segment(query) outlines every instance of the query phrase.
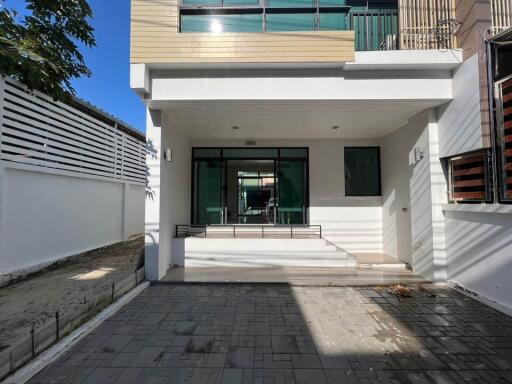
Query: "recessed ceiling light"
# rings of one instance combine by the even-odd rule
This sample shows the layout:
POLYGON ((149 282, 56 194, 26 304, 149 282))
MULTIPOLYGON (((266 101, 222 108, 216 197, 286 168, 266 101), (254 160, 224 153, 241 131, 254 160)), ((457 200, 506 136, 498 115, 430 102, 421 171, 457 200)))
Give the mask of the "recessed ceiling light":
POLYGON ((237 126, 232 126, 233 131, 234 130, 238 130, 240 128, 237 126))
POLYGON ((333 126, 332 129, 335 130, 339 129, 341 127, 337 125, 335 126, 333 126))

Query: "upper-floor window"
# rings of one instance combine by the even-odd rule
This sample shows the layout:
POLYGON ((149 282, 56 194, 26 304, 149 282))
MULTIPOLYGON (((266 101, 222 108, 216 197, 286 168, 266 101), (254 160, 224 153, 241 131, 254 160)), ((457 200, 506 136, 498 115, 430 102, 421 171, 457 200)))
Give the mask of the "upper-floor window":
POLYGON ((180 32, 274 32, 297 31, 329 31, 358 29, 363 23, 366 29, 372 30, 369 36, 377 35, 386 29, 386 34, 392 34, 398 28, 397 7, 397 0, 182 0, 180 8, 180 32), (361 18, 365 14, 364 23, 361 18))

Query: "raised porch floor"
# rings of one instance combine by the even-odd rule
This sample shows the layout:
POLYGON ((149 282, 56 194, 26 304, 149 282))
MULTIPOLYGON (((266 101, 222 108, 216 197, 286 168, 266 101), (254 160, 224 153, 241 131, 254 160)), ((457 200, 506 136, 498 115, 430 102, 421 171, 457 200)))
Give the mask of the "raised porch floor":
POLYGON ((395 283, 427 283, 428 281, 407 269, 371 268, 358 267, 354 268, 299 268, 295 267, 273 268, 264 268, 208 267, 188 267, 184 268, 172 268, 160 282, 233 282, 268 283, 287 283, 291 285, 303 286, 351 286, 384 285, 395 283))

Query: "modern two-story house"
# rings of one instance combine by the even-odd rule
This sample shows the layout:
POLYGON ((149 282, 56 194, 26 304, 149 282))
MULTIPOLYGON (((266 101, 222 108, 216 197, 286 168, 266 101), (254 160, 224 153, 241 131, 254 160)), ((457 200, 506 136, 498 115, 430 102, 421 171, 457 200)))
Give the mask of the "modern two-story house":
POLYGON ((132 0, 131 53, 131 86, 147 104, 146 271, 150 279, 160 280, 172 265, 195 265, 201 260, 224 265, 221 258, 234 256, 238 265, 258 265, 260 257, 270 264, 288 251, 287 265, 314 266, 313 255, 326 255, 314 247, 316 235, 338 249, 339 260, 317 258, 319 265, 354 266, 353 255, 379 252, 408 264, 415 273, 434 281, 452 281, 511 308, 512 238, 512 213, 509 176, 510 68, 506 29, 512 25, 511 0, 132 0), (291 237, 282 244, 267 242, 289 233, 291 237))

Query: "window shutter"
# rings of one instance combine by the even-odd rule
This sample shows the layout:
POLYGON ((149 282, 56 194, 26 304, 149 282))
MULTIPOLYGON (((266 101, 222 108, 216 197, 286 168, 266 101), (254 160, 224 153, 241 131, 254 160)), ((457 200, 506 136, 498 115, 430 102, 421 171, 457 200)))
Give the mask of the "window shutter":
POLYGON ((503 201, 512 201, 512 77, 500 82, 495 86, 498 93, 497 98, 497 108, 498 144, 498 159, 500 159, 500 179, 499 179, 501 190, 500 196, 503 201))
POLYGON ((490 190, 490 170, 489 166, 490 162, 489 151, 485 150, 483 151, 475 152, 468 154, 461 155, 448 159, 450 180, 449 193, 450 202, 492 202, 492 197, 490 190))

